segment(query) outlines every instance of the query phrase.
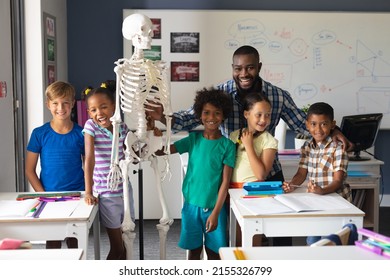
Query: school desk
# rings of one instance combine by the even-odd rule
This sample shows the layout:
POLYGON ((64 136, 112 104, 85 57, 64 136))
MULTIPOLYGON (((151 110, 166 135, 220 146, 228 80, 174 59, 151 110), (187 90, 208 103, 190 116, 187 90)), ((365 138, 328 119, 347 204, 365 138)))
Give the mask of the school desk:
MULTIPOLYGON (((307 246, 290 246, 286 247, 252 247, 238 248, 248 260, 389 260, 382 256, 360 248, 356 246, 319 246, 315 247, 307 246)), ((237 259, 233 251, 237 249, 236 247, 222 247, 219 251, 222 260, 235 260, 237 259)))
MULTIPOLYGON (((66 216, 56 213, 56 217, 44 218, 40 218, 24 217, 20 218, 0 217, 0 239, 9 238, 31 241, 54 240, 63 240, 68 237, 74 237, 78 239, 78 247, 83 250, 82 259, 86 259, 88 248, 89 229, 93 226, 94 246, 95 259, 100 259, 100 231, 98 209, 97 205, 90 206, 85 203, 82 195, 77 206, 70 216, 66 216)), ((22 193, 11 192, 0 193, 0 200, 16 200, 17 195, 22 193)))
MULTIPOLYGON (((369 228, 377 232, 379 229, 379 205, 381 173, 381 167, 385 163, 372 157, 364 151, 360 154, 365 157, 371 157, 371 159, 366 161, 349 161, 348 168, 348 174, 347 181, 355 192, 360 192, 364 194, 364 199, 361 208, 365 213, 364 221, 364 227, 369 228)), ((280 162, 282 166, 284 177, 286 181, 290 181, 298 169, 299 157, 289 156, 280 156, 280 162)))
POLYGON ((83 249, 46 249, 18 249, 16 250, 0 250, 0 260, 78 260, 82 259, 83 255, 83 249))
MULTIPOLYGON (((242 247, 252 247, 252 237, 257 234, 264 234, 269 237, 308 236, 325 236, 337 231, 342 228, 345 224, 354 223, 359 228, 363 227, 363 222, 364 212, 359 209, 335 193, 329 195, 337 199, 337 203, 345 204, 347 208, 340 210, 331 210, 293 213, 271 214, 265 214, 257 215, 245 208, 239 201, 243 201, 242 197, 244 194, 243 189, 229 189, 230 199, 230 246, 236 245, 236 220, 239 224, 242 232, 242 247)), ((304 188, 300 188, 289 194, 295 194, 304 191, 304 188)))

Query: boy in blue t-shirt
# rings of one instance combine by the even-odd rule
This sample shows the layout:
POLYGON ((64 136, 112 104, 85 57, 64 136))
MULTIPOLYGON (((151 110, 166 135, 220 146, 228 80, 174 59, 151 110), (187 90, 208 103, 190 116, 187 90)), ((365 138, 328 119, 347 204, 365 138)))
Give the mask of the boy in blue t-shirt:
MULTIPOLYGON (((82 134, 82 128, 71 120, 71 113, 75 103, 75 91, 73 86, 68 83, 60 81, 56 81, 48 86, 46 90, 46 105, 52 115, 52 120, 39 127, 35 128, 32 133, 27 147, 27 151, 25 171, 29 182, 36 192, 55 191, 84 191, 84 175, 83 168, 84 146, 84 138, 82 134), (41 170, 39 177, 36 172, 37 162, 40 157, 41 170)), ((61 248, 62 241, 46 241, 46 248, 61 248)), ((77 239, 73 238, 68 238, 66 242, 69 248, 77 248, 77 239)))

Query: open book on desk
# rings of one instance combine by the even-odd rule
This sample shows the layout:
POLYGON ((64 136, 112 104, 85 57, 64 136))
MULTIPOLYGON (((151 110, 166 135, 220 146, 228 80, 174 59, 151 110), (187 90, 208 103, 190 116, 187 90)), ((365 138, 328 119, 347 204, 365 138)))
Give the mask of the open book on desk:
POLYGON ((295 213, 301 212, 318 211, 345 209, 349 208, 348 204, 345 203, 330 195, 320 195, 309 193, 301 193, 299 194, 283 194, 272 197, 258 198, 249 198, 251 199, 243 198, 237 200, 239 204, 255 215, 268 214, 295 213))
POLYGON ((29 212, 33 210, 35 207, 39 205, 39 200, 37 199, 30 199, 28 200, 19 201, 13 200, 0 200, 0 217, 23 217, 27 216, 29 212))

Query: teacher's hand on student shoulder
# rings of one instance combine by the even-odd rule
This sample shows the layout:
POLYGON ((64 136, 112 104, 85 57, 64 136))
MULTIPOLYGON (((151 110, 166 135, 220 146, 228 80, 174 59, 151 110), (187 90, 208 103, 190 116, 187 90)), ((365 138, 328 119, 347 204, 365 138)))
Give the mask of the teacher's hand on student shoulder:
POLYGON ((148 104, 145 105, 145 110, 146 116, 151 118, 154 120, 160 121, 161 123, 166 124, 166 120, 164 114, 164 109, 161 103, 160 103, 153 101, 148 100, 148 104))
POLYGON ((348 152, 353 151, 354 145, 354 144, 347 139, 337 127, 336 129, 334 129, 331 135, 333 140, 333 141, 338 142, 336 141, 341 141, 343 144, 343 149, 348 152))

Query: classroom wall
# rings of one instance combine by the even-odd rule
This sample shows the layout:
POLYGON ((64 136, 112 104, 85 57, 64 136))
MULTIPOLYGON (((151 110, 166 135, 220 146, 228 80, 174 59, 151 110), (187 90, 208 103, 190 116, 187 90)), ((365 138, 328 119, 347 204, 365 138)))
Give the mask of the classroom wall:
MULTIPOLYGON (((383 0, 357 1, 352 0, 324 1, 299 0, 295 1, 285 0, 263 1, 203 0, 205 1, 193 0, 184 1, 178 0, 118 0, 114 1, 100 0, 67 0, 68 26, 68 74, 69 80, 79 92, 88 85, 96 86, 106 79, 114 79, 113 62, 119 58, 123 57, 123 39, 121 31, 123 9, 199 9, 252 10, 278 10, 301 11, 329 11, 390 12, 390 1, 383 0)), ((386 154, 385 145, 390 139, 390 130, 381 130, 378 135, 375 150, 376 157, 385 162, 390 162, 390 152, 386 154)), ((389 163, 383 166, 383 192, 390 195, 390 172, 389 163)), ((293 136, 291 131, 286 138, 287 146, 293 146, 293 136)), ((390 199, 382 204, 390 206, 390 199)))

